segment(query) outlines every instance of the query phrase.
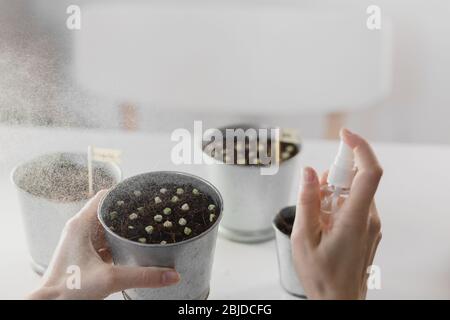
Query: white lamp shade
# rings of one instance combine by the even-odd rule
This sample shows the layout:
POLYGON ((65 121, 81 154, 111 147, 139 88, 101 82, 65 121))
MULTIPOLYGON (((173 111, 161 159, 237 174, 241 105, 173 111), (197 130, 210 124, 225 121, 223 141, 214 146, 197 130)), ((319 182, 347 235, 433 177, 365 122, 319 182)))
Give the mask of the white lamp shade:
POLYGON ((263 6, 243 7, 236 3, 228 4, 202 5, 193 3, 177 5, 151 2, 146 4, 93 4, 83 6, 82 30, 76 32, 75 47, 75 70, 77 78, 84 86, 99 94, 118 99, 147 103, 154 107, 200 111, 249 112, 282 114, 312 112, 324 112, 364 107, 373 104, 388 94, 390 87, 391 58, 389 25, 384 21, 381 30, 367 30, 365 13, 353 14, 304 11, 297 7, 279 6, 263 6))

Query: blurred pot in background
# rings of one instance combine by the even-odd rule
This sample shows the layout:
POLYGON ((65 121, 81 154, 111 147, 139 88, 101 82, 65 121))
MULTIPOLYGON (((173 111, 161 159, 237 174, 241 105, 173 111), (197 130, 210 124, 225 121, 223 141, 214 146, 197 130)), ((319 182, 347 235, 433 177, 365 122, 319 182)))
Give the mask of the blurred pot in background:
POLYGON ((280 142, 278 146, 273 141, 272 128, 266 126, 250 125, 233 125, 219 129, 224 140, 217 141, 206 134, 202 147, 205 155, 219 162, 207 165, 207 169, 211 180, 218 188, 223 196, 226 207, 219 232, 228 239, 240 242, 259 242, 269 240, 274 237, 272 222, 275 215, 285 204, 289 202, 294 180, 298 171, 298 157, 301 147, 296 136, 283 140, 283 130, 280 130, 280 142), (262 170, 269 169, 272 163, 262 161, 264 157, 268 157, 272 161, 277 161, 278 171, 273 174, 264 174, 262 170))
POLYGON ((275 231, 279 266, 280 280, 282 286, 288 293, 302 298, 306 298, 303 288, 299 280, 293 263, 290 237, 295 217, 296 208, 294 205, 283 209, 278 213, 273 222, 273 227, 275 231))

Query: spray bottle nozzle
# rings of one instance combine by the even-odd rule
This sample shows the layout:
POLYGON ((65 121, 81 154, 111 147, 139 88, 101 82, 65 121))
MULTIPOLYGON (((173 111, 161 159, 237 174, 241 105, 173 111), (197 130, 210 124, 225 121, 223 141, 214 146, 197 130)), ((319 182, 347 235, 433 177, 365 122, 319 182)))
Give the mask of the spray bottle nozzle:
POLYGON ((342 188, 350 188, 353 179, 354 173, 354 156, 353 151, 345 142, 341 140, 339 147, 338 152, 335 158, 334 162, 330 168, 327 180, 328 184, 336 186, 342 188))

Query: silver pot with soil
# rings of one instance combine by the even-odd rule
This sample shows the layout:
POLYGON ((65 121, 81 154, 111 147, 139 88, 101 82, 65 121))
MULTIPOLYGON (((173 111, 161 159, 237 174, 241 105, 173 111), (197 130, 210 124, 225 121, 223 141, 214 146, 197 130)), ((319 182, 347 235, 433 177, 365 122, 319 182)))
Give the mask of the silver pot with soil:
POLYGON ((279 269, 280 281, 283 288, 289 293, 297 297, 306 298, 304 290, 298 278, 294 265, 292 255, 292 250, 290 236, 292 232, 292 229, 295 218, 296 206, 290 206, 282 209, 276 216, 273 222, 273 227, 275 231, 279 269))
MULTIPOLYGON (((44 274, 59 240, 60 235, 67 221, 79 211, 88 201, 89 195, 87 160, 87 155, 80 153, 65 153, 61 152, 42 155, 20 164, 14 168, 11 174, 12 181, 16 188, 20 206, 33 269, 40 274, 44 274)), ((110 188, 121 180, 121 171, 117 165, 99 162, 93 162, 93 183, 94 191, 110 188)))
POLYGON ((225 141, 217 141, 217 137, 206 134, 202 147, 205 156, 216 162, 207 164, 208 177, 220 190, 227 205, 219 231, 222 236, 234 241, 252 243, 270 240, 274 237, 272 222, 275 215, 289 200, 298 170, 298 158, 301 146, 297 138, 289 141, 280 140, 279 149, 275 149, 273 142, 273 128, 267 126, 249 125, 233 125, 218 129, 225 141), (270 169, 272 163, 260 162, 265 157, 278 162, 277 171, 272 174, 265 174, 263 170, 270 169), (234 151, 230 159, 230 148, 234 151), (254 145, 252 141, 257 141, 254 145))
POLYGON ((135 300, 156 300, 179 299, 186 300, 205 299, 209 296, 210 281, 219 222, 222 215, 223 203, 221 195, 215 187, 205 180, 189 174, 178 172, 161 171, 141 174, 127 179, 108 192, 99 205, 99 219, 106 231, 106 237, 115 265, 140 266, 154 266, 175 268, 181 275, 180 283, 169 287, 153 289, 130 289, 123 292, 125 298, 135 300))

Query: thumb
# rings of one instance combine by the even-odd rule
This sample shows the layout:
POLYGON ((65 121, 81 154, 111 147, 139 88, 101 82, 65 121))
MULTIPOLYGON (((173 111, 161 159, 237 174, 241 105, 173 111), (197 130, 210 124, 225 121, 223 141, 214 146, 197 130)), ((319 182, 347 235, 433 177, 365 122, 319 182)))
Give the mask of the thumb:
POLYGON ((151 267, 140 267, 118 266, 112 266, 111 273, 111 292, 116 292, 132 288, 158 288, 173 285, 179 282, 180 276, 175 270, 167 268, 151 267))
POLYGON ((320 234, 320 184, 315 170, 309 167, 305 167, 302 173, 301 184, 297 204, 297 210, 293 230, 293 235, 298 236, 303 239, 306 239, 312 242, 316 242, 320 234))

